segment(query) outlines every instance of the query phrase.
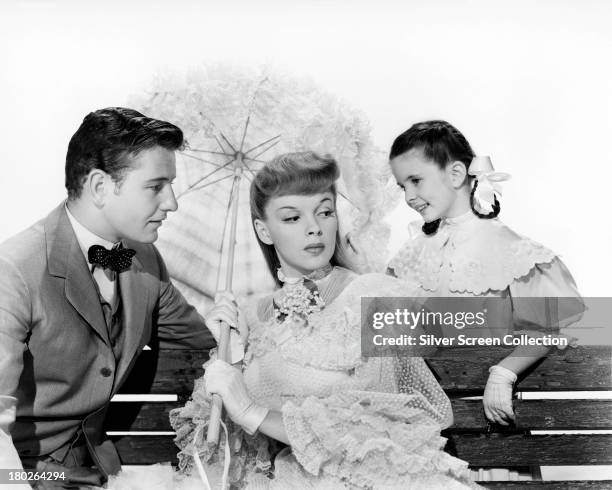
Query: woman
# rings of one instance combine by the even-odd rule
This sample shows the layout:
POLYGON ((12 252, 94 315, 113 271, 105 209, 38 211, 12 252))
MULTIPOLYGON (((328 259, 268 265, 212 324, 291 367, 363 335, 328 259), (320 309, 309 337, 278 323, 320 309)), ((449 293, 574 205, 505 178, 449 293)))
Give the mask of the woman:
POLYGON ((251 186, 251 214, 256 235, 270 269, 280 288, 274 293, 257 299, 239 311, 230 294, 220 294, 206 321, 210 329, 218 335, 221 320, 236 328, 231 334, 232 365, 213 358, 205 365, 206 375, 196 382, 193 396, 186 406, 171 413, 171 422, 176 431, 180 469, 188 474, 194 469, 194 452, 203 462, 211 479, 219 480, 224 460, 223 449, 210 453, 204 440, 210 411, 211 392, 221 395, 228 418, 228 442, 231 454, 229 481, 236 488, 470 488, 467 464, 443 452, 444 441, 439 431, 453 423, 450 402, 421 358, 361 358, 360 308, 362 296, 411 296, 412 288, 394 278, 379 274, 358 275, 351 271, 344 256, 338 229, 335 180, 340 176, 337 164, 331 157, 306 152, 281 155, 258 172, 251 186))

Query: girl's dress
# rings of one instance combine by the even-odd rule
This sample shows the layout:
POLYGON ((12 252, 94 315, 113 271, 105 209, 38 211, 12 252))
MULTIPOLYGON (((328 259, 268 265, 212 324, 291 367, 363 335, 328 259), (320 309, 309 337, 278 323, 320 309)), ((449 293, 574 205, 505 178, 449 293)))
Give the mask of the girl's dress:
MULTIPOLYGON (((481 219, 470 211, 458 217, 442 219, 437 232, 431 235, 420 233, 406 244, 389 263, 388 272, 401 279, 417 284, 415 295, 430 297, 469 297, 500 298, 493 303, 487 303, 495 308, 495 325, 488 334, 499 338, 508 334, 546 334, 552 337, 564 337, 573 347, 575 339, 559 333, 561 329, 578 320, 584 311, 584 306, 571 274, 557 255, 547 248, 525 237, 518 235, 498 219, 481 219), (528 298, 546 298, 537 302, 528 298)), ((480 470, 478 480, 497 480, 519 478, 517 473, 502 469, 480 470)))
POLYGON ((431 235, 421 234, 407 243, 389 263, 389 272, 399 278, 417 284, 417 294, 425 296, 448 297, 458 296, 477 297, 497 297, 507 299, 497 318, 510 333, 525 330, 551 331, 566 326, 577 319, 583 310, 583 304, 571 274, 556 254, 547 248, 514 232, 498 219, 481 219, 469 211, 459 217, 442 219, 437 232, 431 235), (517 300, 530 297, 565 298, 561 300, 546 302, 546 308, 534 308, 534 302, 517 300))
MULTIPOLYGON (((361 357, 360 300, 362 296, 413 296, 413 289, 404 282, 381 274, 358 275, 336 266, 325 278, 314 282, 326 307, 309 315, 306 322, 276 316, 273 295, 263 297, 246 307, 245 315, 249 330, 244 365, 244 379, 250 395, 257 404, 280 412, 291 447, 286 446, 260 433, 250 436, 229 421, 227 425, 231 458, 229 481, 233 488, 307 489, 438 489, 473 488, 466 463, 443 452, 445 441, 439 432, 453 423, 449 400, 421 358, 365 358, 361 357)), ((180 449, 179 466, 182 472, 196 474, 192 455, 195 448, 203 457, 209 477, 218 481, 223 463, 223 449, 208 455, 205 440, 210 410, 210 400, 202 378, 197 380, 192 399, 182 408, 171 412, 171 422, 177 433, 176 442, 180 449)))

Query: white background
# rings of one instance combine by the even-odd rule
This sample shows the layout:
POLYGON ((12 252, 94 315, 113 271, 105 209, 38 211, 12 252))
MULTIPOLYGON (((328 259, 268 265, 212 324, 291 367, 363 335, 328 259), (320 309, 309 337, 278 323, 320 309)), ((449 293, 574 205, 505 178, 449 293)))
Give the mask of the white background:
MULTIPOLYGON (((48 213, 64 197, 63 166, 68 141, 86 114, 100 107, 125 104, 129 97, 148 88, 154 75, 169 70, 180 72, 202 63, 217 61, 278 66, 299 76, 307 76, 367 114, 376 143, 387 151, 394 137, 414 122, 428 118, 445 118, 462 130, 478 154, 490 154, 497 169, 514 175, 504 187, 501 218, 512 228, 558 251, 573 273, 584 296, 611 296, 610 273, 611 230, 610 221, 612 114, 611 80, 612 38, 612 1, 375 1, 286 2, 276 1, 159 1, 31 1, 3 0, 0 9, 0 136, 2 144, 0 182, 0 242, 48 213)), ((393 247, 399 246, 406 222, 417 218, 403 206, 394 216, 393 247)))

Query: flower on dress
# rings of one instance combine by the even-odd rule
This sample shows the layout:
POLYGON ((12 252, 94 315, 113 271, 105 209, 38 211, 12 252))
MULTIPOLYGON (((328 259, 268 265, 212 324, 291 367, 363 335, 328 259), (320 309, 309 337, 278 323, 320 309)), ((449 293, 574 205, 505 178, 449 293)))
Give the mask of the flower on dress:
POLYGON ((283 296, 279 299, 274 301, 274 309, 276 320, 283 324, 286 321, 290 321, 302 326, 306 326, 308 322, 308 317, 313 313, 321 310, 325 305, 315 285, 311 280, 312 288, 307 287, 303 278, 295 283, 286 283, 283 287, 283 296))

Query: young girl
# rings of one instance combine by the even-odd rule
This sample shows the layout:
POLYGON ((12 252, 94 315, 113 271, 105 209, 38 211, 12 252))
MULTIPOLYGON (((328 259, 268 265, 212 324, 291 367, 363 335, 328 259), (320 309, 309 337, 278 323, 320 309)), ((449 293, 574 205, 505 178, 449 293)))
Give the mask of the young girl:
MULTIPOLYGON (((558 321, 550 321, 550 304, 546 303, 547 309, 533 307, 533 303, 518 298, 542 297, 557 298, 580 298, 571 274, 556 254, 541 245, 517 234, 499 220, 500 205, 496 195, 495 181, 507 178, 505 174, 494 173, 489 157, 476 157, 466 138, 452 125, 444 121, 428 121, 415 124, 395 139, 390 152, 390 163, 395 179, 404 192, 407 204, 422 215, 424 222, 422 235, 406 244, 389 264, 390 272, 397 277, 418 283, 421 294, 440 297, 452 296, 504 297, 508 307, 502 310, 502 323, 510 333, 522 330, 545 330, 581 312, 581 301, 562 300, 563 311, 555 311, 558 321)), ((519 374, 548 352, 548 347, 519 346, 507 357, 491 368, 483 396, 484 412, 489 421, 507 425, 514 419, 512 404, 512 387, 519 374)))
MULTIPOLYGON (((205 376, 197 382, 191 401, 170 415, 180 449, 179 466, 184 472, 193 472, 195 450, 209 473, 221 474, 223 448, 211 455, 205 441, 210 409, 210 392, 221 395, 228 419, 228 446, 231 450, 229 482, 239 488, 472 488, 466 464, 444 452, 440 430, 453 423, 449 401, 421 358, 365 358, 361 357, 360 304, 361 296, 412 296, 414 290, 404 282, 381 274, 357 275, 347 267, 338 232, 335 183, 340 173, 334 159, 307 152, 282 155, 269 163, 256 175, 251 188, 251 211, 257 238, 279 287, 275 293, 258 298, 240 312, 249 330, 232 331, 232 362, 242 359, 242 364, 233 365, 214 359, 205 365, 205 376), (237 352, 241 344, 246 345, 246 353, 237 352)), ((221 320, 238 327, 238 309, 230 294, 220 294, 206 321, 211 330, 218 333, 221 320)))

